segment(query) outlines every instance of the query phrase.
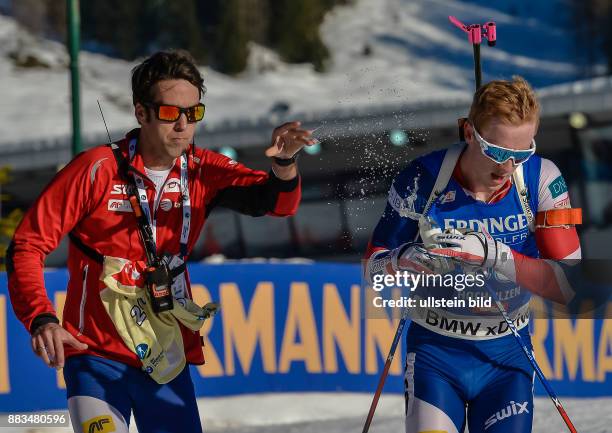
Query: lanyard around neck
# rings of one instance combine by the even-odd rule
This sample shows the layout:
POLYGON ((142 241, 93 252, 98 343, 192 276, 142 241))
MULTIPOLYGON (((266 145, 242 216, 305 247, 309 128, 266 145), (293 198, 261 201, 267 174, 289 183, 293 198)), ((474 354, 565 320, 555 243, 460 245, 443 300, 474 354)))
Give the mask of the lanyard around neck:
MULTIPOLYGON (((181 254, 184 258, 187 254, 187 247, 190 229, 191 211, 190 199, 188 183, 188 163, 186 153, 183 153, 180 158, 180 167, 181 171, 180 178, 180 186, 182 205, 182 224, 180 242, 181 254)), ((138 192, 138 200, 142 211, 151 229, 154 244, 156 244, 156 219, 152 216, 146 192, 143 178, 136 171, 130 170, 138 192)), ((134 137, 129 144, 129 159, 131 162, 136 152, 137 141, 134 137)), ((152 254, 157 254, 154 250, 152 254)), ((162 195, 163 189, 160 193, 162 195)))

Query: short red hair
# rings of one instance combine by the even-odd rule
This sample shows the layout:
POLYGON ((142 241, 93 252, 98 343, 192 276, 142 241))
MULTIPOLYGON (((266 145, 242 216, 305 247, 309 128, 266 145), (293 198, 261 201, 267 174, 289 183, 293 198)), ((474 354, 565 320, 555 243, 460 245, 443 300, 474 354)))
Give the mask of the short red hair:
POLYGON ((519 76, 513 76, 512 80, 494 80, 484 85, 475 93, 469 113, 469 120, 479 132, 493 119, 498 119, 511 125, 518 125, 532 121, 539 123, 540 113, 540 105, 532 88, 526 80, 519 76))

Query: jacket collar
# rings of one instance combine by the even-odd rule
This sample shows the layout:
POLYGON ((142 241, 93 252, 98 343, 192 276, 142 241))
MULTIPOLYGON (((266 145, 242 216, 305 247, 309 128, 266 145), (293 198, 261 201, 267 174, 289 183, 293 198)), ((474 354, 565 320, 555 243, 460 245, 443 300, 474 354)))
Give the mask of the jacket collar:
MULTIPOLYGON (((129 164, 130 168, 136 171, 144 178, 148 181, 151 182, 145 174, 145 170, 144 161, 137 142, 136 142, 136 151, 132 159, 129 164)), ((127 133, 124 139, 118 144, 125 158, 129 160, 129 145, 132 140, 139 140, 140 128, 135 128, 127 133)), ((170 173, 174 173, 180 176, 180 158, 177 158, 175 161, 170 173)), ((185 151, 189 158, 188 162, 191 167, 192 163, 192 159, 193 144, 190 144, 189 148, 185 151)))

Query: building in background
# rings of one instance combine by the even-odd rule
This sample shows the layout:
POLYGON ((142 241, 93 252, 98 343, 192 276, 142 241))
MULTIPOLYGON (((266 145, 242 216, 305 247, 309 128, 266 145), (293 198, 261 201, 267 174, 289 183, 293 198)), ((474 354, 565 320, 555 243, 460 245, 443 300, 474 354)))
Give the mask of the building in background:
MULTIPOLYGON (((384 208, 388 189, 395 174, 413 158, 457 141, 456 119, 467 112, 469 101, 460 99, 455 101, 424 103, 418 105, 384 106, 297 114, 290 117, 305 119, 305 127, 318 128, 315 134, 322 143, 300 157, 300 168, 304 181, 303 200, 297 215, 287 219, 245 218, 217 208, 211 215, 191 259, 200 260, 219 254, 231 259, 262 257, 302 257, 327 261, 352 261, 360 258, 367 244, 369 234, 384 208)), ((554 160, 566 177, 573 205, 584 209, 584 224, 579 228, 586 258, 604 258, 612 238, 612 146, 612 81, 606 77, 543 89, 539 92, 543 106, 542 121, 537 138, 538 154, 554 160)), ((16 208, 26 208, 69 156, 69 143, 67 139, 45 142, 24 142, 12 147, 0 146, 0 157, 3 163, 13 167, 12 180, 2 188, 13 200, 4 203, 5 214, 16 208)), ((223 152, 252 167, 266 169, 267 163, 263 154, 272 127, 283 119, 283 112, 268 115, 255 121, 235 120, 213 128, 206 128, 197 133, 199 145, 223 152)), ((64 265, 68 245, 64 243, 47 261, 50 266, 64 265)), ((88 146, 106 142, 104 135, 85 137, 88 146)), ((116 131, 112 136, 119 137, 122 132, 116 131)))

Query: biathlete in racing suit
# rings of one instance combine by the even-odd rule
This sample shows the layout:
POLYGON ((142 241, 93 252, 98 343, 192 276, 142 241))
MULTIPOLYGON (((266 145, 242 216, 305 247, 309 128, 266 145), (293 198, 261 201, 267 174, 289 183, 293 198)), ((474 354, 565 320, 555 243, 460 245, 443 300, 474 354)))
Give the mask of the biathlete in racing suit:
MULTIPOLYGON (((539 105, 533 91, 525 80, 517 76, 511 81, 493 81, 480 88, 474 96, 469 116, 463 127, 466 142, 416 158, 395 179, 391 187, 385 211, 373 233, 367 254, 370 278, 377 273, 395 273, 399 271, 438 273, 447 272, 450 263, 464 270, 480 270, 502 301, 523 339, 531 347, 528 329, 528 303, 531 293, 564 304, 574 296, 564 273, 565 261, 581 258, 581 250, 574 225, 580 223, 579 209, 571 209, 565 180, 553 162, 535 155, 535 136, 539 120, 539 105)), ((533 369, 493 302, 492 309, 460 309, 427 307, 414 309, 407 335, 407 355, 405 369, 405 397, 406 433, 432 432, 462 433, 467 425, 470 432, 505 433, 531 433, 533 414, 533 369)), ((451 288, 455 296, 466 296, 451 288)), ((481 298, 489 297, 474 290, 481 298)), ((412 296, 419 298, 419 289, 412 296)))

